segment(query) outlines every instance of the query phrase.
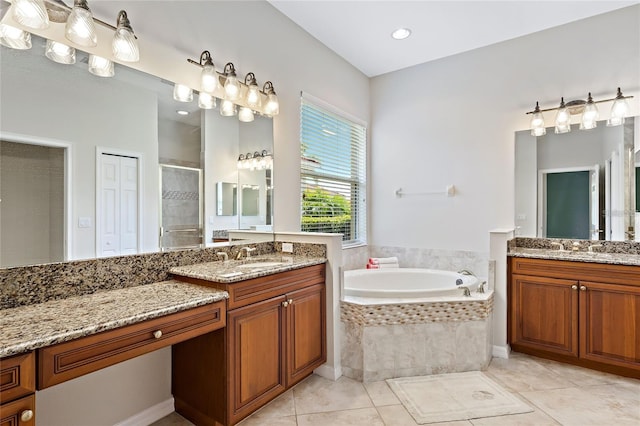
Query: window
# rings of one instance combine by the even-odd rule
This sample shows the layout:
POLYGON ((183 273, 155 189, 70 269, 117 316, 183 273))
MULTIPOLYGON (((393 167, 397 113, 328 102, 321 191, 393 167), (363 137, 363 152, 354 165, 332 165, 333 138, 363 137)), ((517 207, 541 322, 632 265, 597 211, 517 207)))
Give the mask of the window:
POLYGON ((319 107, 320 102, 304 95, 301 102, 301 200, 302 208, 301 231, 332 233, 343 233, 343 245, 366 243, 366 126, 347 118, 330 107, 319 107))

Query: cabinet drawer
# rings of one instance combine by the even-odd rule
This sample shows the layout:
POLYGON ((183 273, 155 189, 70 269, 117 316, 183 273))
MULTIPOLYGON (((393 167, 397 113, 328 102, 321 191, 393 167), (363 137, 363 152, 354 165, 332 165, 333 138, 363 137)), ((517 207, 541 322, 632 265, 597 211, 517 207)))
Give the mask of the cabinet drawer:
POLYGON ((35 426, 35 395, 30 395, 18 400, 0 405, 0 426, 35 426))
POLYGON ((10 357, 0 360, 0 402, 3 403, 16 399, 34 392, 35 390, 35 352, 28 353, 10 357))
POLYGON ((511 273, 516 274, 570 279, 575 280, 596 280, 600 282, 640 286, 640 267, 636 266, 596 263, 541 259, 511 257, 511 273))
POLYGON ((226 323, 225 301, 215 303, 108 331, 67 342, 43 348, 38 350, 38 389, 42 389, 138 356, 212 331, 224 327, 226 323))

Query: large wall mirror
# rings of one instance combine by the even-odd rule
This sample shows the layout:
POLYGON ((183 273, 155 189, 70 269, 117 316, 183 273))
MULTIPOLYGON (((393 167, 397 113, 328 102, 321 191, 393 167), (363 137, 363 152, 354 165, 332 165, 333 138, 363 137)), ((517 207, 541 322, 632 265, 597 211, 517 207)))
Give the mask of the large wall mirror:
POLYGON ((548 128, 545 136, 532 137, 529 130, 515 133, 515 216, 516 236, 623 241, 639 240, 636 230, 640 200, 636 186, 638 181, 637 169, 640 165, 639 118, 630 116, 622 126, 607 127, 605 121, 599 122, 595 129, 579 130, 577 125, 572 126, 572 132, 556 135, 553 128, 548 128))
MULTIPOLYGON (((33 35, 31 50, 15 50, 1 46, 0 113, 0 267, 175 249, 220 243, 228 231, 237 229, 267 231, 273 227, 271 177, 274 170, 238 170, 238 156, 250 152, 274 151, 272 119, 256 115, 254 122, 241 122, 235 117, 222 117, 218 109, 202 110, 197 106, 197 95, 192 103, 182 103, 172 100, 173 83, 117 64, 113 78, 98 77, 87 72, 87 55, 79 51, 74 65, 55 64, 44 56, 45 40, 33 35), (216 182, 225 182, 257 189, 248 196, 254 208, 246 218, 242 212, 242 190, 230 215, 217 215, 216 182)), ((243 233, 246 242, 252 242, 250 233, 243 233)))

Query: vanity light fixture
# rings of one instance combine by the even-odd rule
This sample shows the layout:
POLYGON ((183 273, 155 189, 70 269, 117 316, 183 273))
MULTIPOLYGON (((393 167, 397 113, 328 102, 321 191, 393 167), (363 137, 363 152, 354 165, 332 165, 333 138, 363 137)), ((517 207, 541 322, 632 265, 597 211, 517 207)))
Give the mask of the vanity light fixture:
POLYGON ((189 87, 185 85, 179 83, 175 83, 173 93, 173 99, 180 102, 191 102, 193 99, 193 90, 189 87))
POLYGON ((126 11, 122 10, 118 13, 117 20, 117 26, 112 43, 112 50, 115 58, 126 62, 139 62, 139 49, 136 37, 130 24, 126 11))
POLYGON ((49 19, 45 5, 43 0, 14 0, 13 7, 13 17, 16 22, 26 27, 36 29, 45 29, 49 27, 49 19))
POLYGON ((250 108, 246 107, 240 107, 238 114, 238 117, 239 121, 244 122, 250 122, 254 121, 254 114, 252 110, 250 108))
POLYGON ((90 54, 88 62, 88 68, 89 72, 97 76, 102 77, 111 77, 115 75, 114 68, 114 63, 107 59, 96 55, 90 54))
POLYGON ((210 94, 205 92, 200 92, 198 96, 198 106, 203 109, 212 109, 216 107, 216 98, 210 94))
POLYGON ((246 154, 240 154, 237 161, 237 169, 256 170, 261 170, 272 169, 273 165, 273 155, 266 150, 262 150, 261 152, 257 151, 253 153, 249 152, 246 154))
POLYGON ((264 114, 268 116, 273 116, 279 114, 279 102, 275 91, 273 85, 272 81, 267 81, 263 87, 263 91, 267 96, 267 101, 264 110, 264 114))
POLYGON ((221 101, 220 110, 220 115, 225 116, 233 116, 237 114, 237 107, 232 101, 225 99, 221 101))
POLYGON ((588 94, 587 100, 573 100, 565 103, 563 98, 561 98, 560 106, 554 108, 540 109, 538 101, 534 110, 525 114, 533 114, 530 122, 531 132, 532 136, 541 136, 545 134, 544 120, 543 113, 550 111, 558 111, 555 123, 555 133, 566 133, 571 131, 571 116, 580 115, 580 129, 587 130, 595 128, 599 117, 599 113, 597 104, 607 102, 613 102, 610 117, 607 121, 607 126, 614 126, 623 124, 625 117, 629 112, 629 107, 626 100, 634 97, 632 96, 624 96, 618 87, 616 97, 599 100, 594 100, 590 92, 588 94))
POLYGON ((201 76, 201 90, 208 93, 213 94, 218 84, 218 78, 216 70, 215 70, 211 55, 209 51, 204 51, 201 53, 199 65, 202 67, 201 76))
POLYGON ((260 91, 259 87, 256 80, 255 74, 252 71, 245 76, 244 82, 247 86, 247 90, 246 99, 247 103, 250 108, 258 109, 261 108, 262 103, 260 91))
POLYGON ((231 101, 234 101, 238 99, 240 92, 240 84, 236 76, 236 71, 233 63, 229 62, 225 66, 223 71, 225 79, 224 88, 225 94, 225 98, 231 101))
POLYGON ((27 50, 32 47, 31 38, 31 34, 23 30, 4 24, 0 24, 0 44, 7 47, 20 50, 27 50))
POLYGON ((68 18, 65 27, 65 37, 69 40, 78 45, 88 47, 93 47, 97 46, 97 37, 94 20, 93 16, 89 8, 86 0, 74 0, 74 5, 68 18))
POLYGON ((76 61, 76 52, 75 48, 68 46, 68 45, 51 40, 47 40, 45 51, 45 56, 49 59, 55 62, 63 64, 74 64, 76 61))

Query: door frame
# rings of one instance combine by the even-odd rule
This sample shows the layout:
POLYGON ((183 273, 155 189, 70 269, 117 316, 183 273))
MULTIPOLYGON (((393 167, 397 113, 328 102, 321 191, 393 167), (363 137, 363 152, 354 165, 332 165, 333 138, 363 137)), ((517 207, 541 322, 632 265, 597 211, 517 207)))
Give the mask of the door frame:
MULTIPOLYGON (((576 167, 559 168, 549 169, 542 169, 538 170, 537 201, 537 221, 538 225, 537 230, 537 238, 545 238, 547 228, 546 213, 546 175, 549 174, 558 173, 581 172, 586 171, 590 173, 593 172, 596 166, 580 166, 576 167)), ((592 208, 593 202, 592 197, 591 186, 590 184, 589 193, 589 205, 590 207, 589 212, 590 222, 592 222, 592 208)))
POLYGON ((0 131, 0 139, 9 142, 43 146, 64 149, 64 192, 63 233, 63 251, 64 261, 72 260, 72 244, 73 240, 72 211, 72 169, 72 144, 66 141, 10 132, 4 132, 0 131))
POLYGON ((101 163, 102 154, 128 157, 136 159, 138 164, 137 170, 138 174, 137 178, 138 180, 137 209, 138 213, 137 222, 137 236, 136 241, 138 254, 142 252, 142 240, 143 228, 142 230, 144 184, 143 179, 143 154, 139 152, 122 150, 106 147, 96 146, 96 161, 95 184, 95 257, 100 257, 99 255, 101 248, 101 211, 102 204, 100 195, 102 187, 101 182, 102 170, 101 163))

